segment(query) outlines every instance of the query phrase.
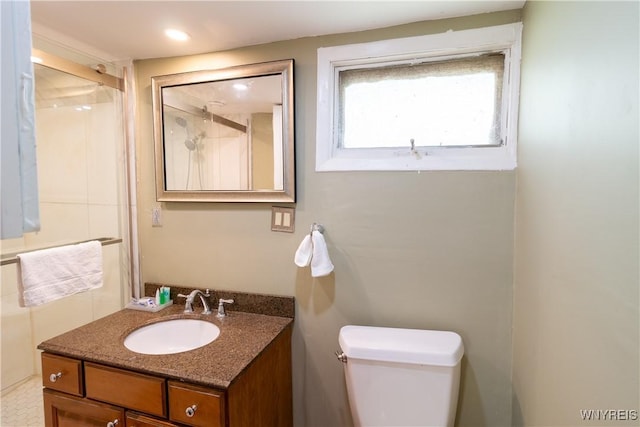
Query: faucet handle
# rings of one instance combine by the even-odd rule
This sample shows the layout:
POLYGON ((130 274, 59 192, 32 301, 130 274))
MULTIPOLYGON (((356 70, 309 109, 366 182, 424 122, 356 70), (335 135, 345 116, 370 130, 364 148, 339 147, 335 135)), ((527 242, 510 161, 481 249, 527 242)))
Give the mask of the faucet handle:
POLYGON ((185 298, 185 306, 184 313, 191 313, 193 312, 192 299, 190 299, 190 295, 186 295, 179 293, 181 294, 177 294, 177 297, 185 298))
POLYGON ((231 299, 224 299, 220 298, 219 301, 218 308, 217 317, 225 317, 226 315, 224 304, 233 304, 235 300, 231 299))

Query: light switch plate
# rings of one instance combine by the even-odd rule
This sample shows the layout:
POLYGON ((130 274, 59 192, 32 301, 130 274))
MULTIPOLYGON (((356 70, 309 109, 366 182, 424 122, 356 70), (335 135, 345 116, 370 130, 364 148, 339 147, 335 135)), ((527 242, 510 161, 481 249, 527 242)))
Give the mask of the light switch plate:
POLYGON ((162 212, 160 207, 153 207, 152 210, 152 226, 154 227, 158 227, 162 226, 162 212))
POLYGON ((295 208, 286 207, 282 207, 272 206, 272 213, 271 230, 276 231, 293 233, 295 229, 295 208))

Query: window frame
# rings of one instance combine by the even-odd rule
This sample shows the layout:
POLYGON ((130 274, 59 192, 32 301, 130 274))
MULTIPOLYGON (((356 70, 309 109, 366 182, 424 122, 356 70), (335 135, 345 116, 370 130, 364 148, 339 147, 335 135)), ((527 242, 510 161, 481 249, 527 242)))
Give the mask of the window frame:
POLYGON ((317 69, 316 171, 403 170, 511 170, 517 167, 517 132, 521 47, 522 22, 510 24, 413 37, 339 46, 319 48, 317 69), (495 52, 504 53, 505 59, 501 113, 501 135, 504 142, 502 146, 448 147, 387 148, 347 149, 338 147, 338 137, 339 127, 336 122, 337 103, 339 99, 338 74, 344 67, 379 66, 418 58, 422 61, 439 61, 495 52))

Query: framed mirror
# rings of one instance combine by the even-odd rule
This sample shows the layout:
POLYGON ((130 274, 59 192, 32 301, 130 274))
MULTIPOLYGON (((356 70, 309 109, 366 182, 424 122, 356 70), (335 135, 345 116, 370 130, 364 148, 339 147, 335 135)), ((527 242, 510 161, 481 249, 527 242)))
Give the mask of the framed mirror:
POLYGON ((183 202, 295 202, 294 109, 293 59, 219 69, 189 72, 152 77, 152 94, 155 149, 156 191, 158 201, 183 202))

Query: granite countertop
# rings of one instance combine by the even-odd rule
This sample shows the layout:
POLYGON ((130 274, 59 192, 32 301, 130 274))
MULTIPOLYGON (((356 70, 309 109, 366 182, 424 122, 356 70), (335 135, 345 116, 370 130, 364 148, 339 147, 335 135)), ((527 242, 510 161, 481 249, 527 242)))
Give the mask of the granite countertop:
POLYGON ((231 384, 256 357, 281 333, 292 324, 293 318, 228 310, 225 318, 217 318, 215 314, 203 315, 197 310, 191 314, 183 314, 183 305, 172 305, 156 313, 125 309, 40 343, 37 348, 47 352, 121 368, 221 389, 227 389, 231 384), (164 355, 148 355, 136 353, 126 348, 123 343, 126 336, 132 331, 147 324, 177 318, 189 318, 207 320, 217 325, 220 329, 220 335, 214 342, 188 352, 164 355))

